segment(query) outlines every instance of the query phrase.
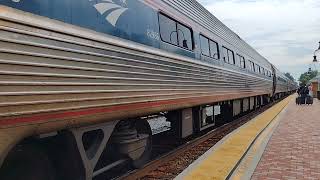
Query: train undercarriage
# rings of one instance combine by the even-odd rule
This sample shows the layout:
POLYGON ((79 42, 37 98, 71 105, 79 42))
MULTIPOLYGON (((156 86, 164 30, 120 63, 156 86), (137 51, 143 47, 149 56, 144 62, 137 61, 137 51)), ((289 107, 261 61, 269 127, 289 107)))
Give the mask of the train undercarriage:
MULTIPOLYGON (((11 150, 0 170, 0 177, 4 180, 53 180, 57 179, 66 180, 72 179, 87 180, 95 179, 99 180, 107 174, 122 169, 116 167, 130 166, 136 168, 141 167, 150 160, 152 152, 152 131, 148 121, 149 116, 132 119, 111 121, 106 123, 76 128, 68 129, 62 131, 43 134, 25 139, 11 150)), ((220 102, 178 110, 166 112, 151 116, 164 116, 171 125, 169 133, 172 137, 178 141, 197 134, 204 130, 216 127, 255 110, 269 103, 274 99, 268 95, 264 95, 220 102)), ((290 93, 280 93, 273 97, 278 100, 288 95, 290 93)))

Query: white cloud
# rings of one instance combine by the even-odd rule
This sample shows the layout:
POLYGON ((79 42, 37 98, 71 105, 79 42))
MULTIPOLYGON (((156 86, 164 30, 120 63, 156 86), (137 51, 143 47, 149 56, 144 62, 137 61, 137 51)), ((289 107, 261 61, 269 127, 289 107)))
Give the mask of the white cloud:
POLYGON ((239 35, 272 63, 276 65, 280 70, 290 72, 297 78, 301 73, 306 71, 310 65, 312 61, 313 52, 318 46, 317 42, 320 41, 320 0, 199 0, 206 8, 225 24, 239 35))

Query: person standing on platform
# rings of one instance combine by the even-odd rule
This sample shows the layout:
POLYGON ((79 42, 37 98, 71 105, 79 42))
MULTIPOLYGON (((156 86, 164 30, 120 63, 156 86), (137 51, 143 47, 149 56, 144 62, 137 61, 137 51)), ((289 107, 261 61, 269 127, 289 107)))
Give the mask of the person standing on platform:
POLYGON ((303 87, 305 86, 300 86, 297 91, 297 92, 300 97, 303 87))
POLYGON ((312 99, 313 97, 313 90, 312 85, 311 83, 308 87, 309 93, 309 95, 312 99))
POLYGON ((306 98, 307 98, 309 94, 309 90, 307 86, 305 85, 303 86, 302 87, 300 91, 301 102, 299 103, 304 104, 306 103, 306 98))

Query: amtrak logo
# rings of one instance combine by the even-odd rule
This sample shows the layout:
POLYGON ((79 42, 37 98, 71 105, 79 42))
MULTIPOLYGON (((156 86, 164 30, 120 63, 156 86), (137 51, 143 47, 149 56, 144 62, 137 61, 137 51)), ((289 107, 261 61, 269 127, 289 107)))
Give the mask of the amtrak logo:
POLYGON ((94 6, 98 12, 102 15, 107 14, 106 18, 105 18, 109 23, 115 27, 118 20, 122 14, 128 10, 127 1, 128 0, 101 0, 101 2, 94 5, 94 6))

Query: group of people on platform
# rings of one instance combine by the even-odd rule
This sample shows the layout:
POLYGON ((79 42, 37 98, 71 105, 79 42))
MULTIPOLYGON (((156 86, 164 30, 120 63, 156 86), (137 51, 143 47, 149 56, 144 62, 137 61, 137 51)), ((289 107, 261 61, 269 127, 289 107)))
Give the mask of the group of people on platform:
POLYGON ((303 85, 299 87, 297 91, 298 95, 299 95, 296 100, 296 104, 300 105, 303 104, 313 104, 313 97, 312 90, 312 86, 308 85, 310 86, 303 85))
POLYGON ((312 97, 312 88, 309 84, 309 86, 303 85, 299 87, 297 91, 298 95, 300 96, 304 96, 304 97, 308 96, 308 95, 312 97))

